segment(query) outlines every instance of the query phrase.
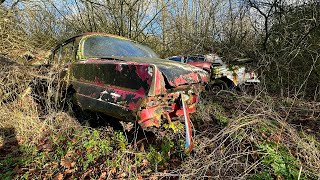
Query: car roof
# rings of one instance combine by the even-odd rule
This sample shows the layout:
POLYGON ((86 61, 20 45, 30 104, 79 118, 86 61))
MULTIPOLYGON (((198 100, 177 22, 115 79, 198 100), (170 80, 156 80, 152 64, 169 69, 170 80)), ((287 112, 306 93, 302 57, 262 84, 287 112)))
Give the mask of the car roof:
POLYGON ((86 32, 81 34, 73 36, 72 37, 65 40, 57 44, 52 50, 52 51, 56 51, 61 45, 63 45, 67 44, 71 42, 75 39, 81 37, 95 35, 99 35, 112 37, 125 40, 129 41, 133 41, 124 37, 112 34, 105 33, 99 32, 86 32))

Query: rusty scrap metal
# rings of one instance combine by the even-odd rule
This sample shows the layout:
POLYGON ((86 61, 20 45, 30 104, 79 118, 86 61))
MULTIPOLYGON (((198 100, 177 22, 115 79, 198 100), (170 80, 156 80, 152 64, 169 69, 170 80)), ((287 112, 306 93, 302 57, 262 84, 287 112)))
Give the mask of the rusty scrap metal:
POLYGON ((258 84, 261 81, 257 78, 257 74, 253 71, 247 73, 247 69, 243 66, 235 65, 229 65, 222 61, 220 57, 215 54, 208 54, 206 55, 202 55, 180 56, 176 56, 170 57, 167 59, 174 61, 176 61, 189 64, 200 68, 210 73, 211 74, 210 79, 211 79, 211 83, 219 82, 219 80, 222 80, 223 82, 227 80, 227 85, 234 87, 246 85, 258 84))
POLYGON ((61 66, 65 69, 61 72, 61 78, 66 82, 65 85, 74 90, 74 95, 76 102, 81 108, 103 113, 124 121, 137 121, 143 129, 150 127, 159 127, 164 123, 180 120, 183 116, 185 121, 187 139, 186 144, 187 151, 191 151, 193 146, 191 120, 189 114, 195 112, 198 101, 199 93, 204 89, 203 85, 209 81, 209 74, 201 69, 185 64, 177 63, 167 60, 158 58, 153 51, 145 47, 125 38, 107 34, 97 33, 86 33, 69 39, 55 47, 48 65, 53 65, 57 64, 61 66), (63 49, 71 45, 69 52, 70 56, 67 56, 68 49, 63 49))

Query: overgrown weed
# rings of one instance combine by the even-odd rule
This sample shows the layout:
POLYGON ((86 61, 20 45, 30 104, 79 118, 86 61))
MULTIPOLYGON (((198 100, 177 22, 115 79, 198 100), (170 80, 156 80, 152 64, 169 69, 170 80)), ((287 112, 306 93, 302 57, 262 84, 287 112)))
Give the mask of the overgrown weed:
MULTIPOLYGON (((313 131, 305 131, 294 124, 291 117, 295 117, 295 121, 300 118, 318 121, 316 102, 294 101, 287 99, 280 100, 269 96, 250 96, 242 94, 223 92, 213 96, 208 95, 202 99, 197 112, 192 117, 195 133, 194 139, 196 144, 194 152, 189 155, 184 153, 183 124, 168 124, 164 126, 165 131, 174 133, 155 141, 146 142, 138 141, 127 142, 127 131, 116 131, 110 127, 94 128, 81 126, 72 113, 68 113, 68 109, 61 109, 56 105, 47 105, 45 109, 32 97, 32 93, 24 91, 38 74, 30 71, 19 71, 25 78, 21 76, 8 76, 2 88, 13 87, 7 92, 14 92, 0 104, 0 127, 2 132, 12 128, 14 132, 8 140, 6 135, 1 132, 1 155, 0 161, 2 178, 56 178, 131 178, 164 177, 205 177, 225 179, 236 178, 268 179, 272 178, 289 179, 316 179, 320 177, 320 149, 319 141, 313 131), (20 86, 11 86, 9 82, 16 82, 20 86)), ((56 100, 49 96, 46 103, 51 103, 56 100)), ((18 72, 17 69, 11 69, 11 73, 18 72)))
POLYGON ((296 129, 290 124, 286 120, 282 110, 275 108, 279 105, 275 99, 268 97, 252 97, 225 92, 207 99, 201 103, 205 104, 204 108, 199 108, 194 118, 196 129, 205 130, 198 132, 195 139, 199 143, 195 154, 182 164, 180 169, 174 172, 184 175, 197 177, 234 178, 245 178, 262 179, 266 178, 303 179, 316 179, 320 176, 319 155, 319 142, 312 138, 311 142, 305 139, 308 137, 300 129, 296 129), (216 112, 225 112, 224 117, 231 119, 225 126, 216 121, 216 116, 211 116, 216 112), (219 107, 214 104, 219 102, 219 107))

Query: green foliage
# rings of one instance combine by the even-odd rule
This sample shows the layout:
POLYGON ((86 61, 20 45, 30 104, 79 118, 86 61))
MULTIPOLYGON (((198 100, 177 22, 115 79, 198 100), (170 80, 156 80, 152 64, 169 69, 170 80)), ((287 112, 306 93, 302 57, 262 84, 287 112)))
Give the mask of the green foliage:
POLYGON ((157 167, 158 165, 162 165, 170 159, 170 154, 174 147, 175 147, 175 143, 170 139, 166 137, 164 137, 160 146, 160 151, 157 151, 156 147, 155 147, 151 145, 150 144, 149 151, 146 157, 153 167, 157 167))
POLYGON ((215 112, 215 116, 217 121, 220 125, 226 126, 229 122, 230 121, 228 117, 227 117, 223 114, 221 112, 217 112, 216 114, 215 112))
POLYGON ((139 152, 135 154, 135 160, 134 158, 136 166, 140 166, 144 158, 144 154, 140 152, 139 152))
POLYGON ((282 177, 286 179, 298 179, 299 173, 299 169, 296 167, 299 167, 299 164, 296 158, 293 157, 286 148, 278 144, 269 142, 265 142, 263 143, 258 145, 258 149, 265 153, 262 157, 262 164, 263 164, 270 169, 256 175, 256 179, 269 179, 270 175, 268 177, 267 174, 274 174, 273 175, 282 177))
POLYGON ((24 165, 28 165, 32 163, 37 155, 38 151, 37 153, 37 148, 35 144, 23 144, 19 146, 20 150, 23 155, 21 159, 20 160, 20 164, 24 165))
POLYGON ((122 132, 115 132, 115 140, 117 143, 117 147, 121 150, 125 150, 126 148, 128 143, 127 142, 126 138, 122 132))
POLYGON ((266 170, 262 172, 260 172, 256 174, 251 177, 252 180, 273 180, 273 179, 270 172, 266 170))
POLYGON ((167 124, 165 124, 162 126, 166 129, 170 129, 173 130, 174 133, 182 132, 184 129, 184 125, 180 122, 178 121, 174 121, 176 122, 171 122, 167 124))
POLYGON ((189 155, 190 154, 185 152, 185 139, 169 139, 171 138, 164 136, 161 140, 160 147, 151 145, 150 144, 149 149, 146 155, 147 160, 149 161, 151 165, 156 171, 158 167, 164 167, 168 165, 168 162, 173 159, 178 158, 180 159, 185 157, 189 155))
POLYGON ((223 107, 217 103, 213 103, 212 106, 214 107, 215 111, 214 113, 215 119, 217 122, 219 124, 223 126, 229 125, 228 124, 230 121, 230 119, 225 115, 225 111, 223 107))
POLYGON ((164 160, 167 160, 165 161, 169 160, 170 156, 170 150, 171 152, 174 147, 175 147, 175 143, 170 139, 166 137, 164 137, 162 141, 161 148, 161 154, 164 160))
POLYGON ((25 180, 29 179, 29 172, 27 172, 21 176, 20 179, 25 180))
POLYGON ((4 159, 0 161, 0 166, 3 172, 4 170, 5 172, 4 174, 0 174, 0 179, 12 179, 13 175, 14 177, 14 173, 13 169, 16 164, 14 158, 13 159, 12 154, 8 154, 4 159))
POLYGON ((15 172, 12 170, 10 170, 4 173, 5 174, 0 174, 0 178, 4 180, 9 180, 13 179, 15 172))
POLYGON ((151 145, 149 148, 149 152, 146 157, 147 157, 147 159, 151 164, 154 168, 157 168, 157 166, 159 163, 163 163, 164 158, 163 157, 161 153, 156 150, 156 148, 151 145))
POLYGON ((107 155, 112 149, 110 146, 110 139, 107 137, 102 138, 99 131, 98 130, 94 130, 90 133, 89 134, 89 138, 85 138, 85 139, 83 142, 83 147, 84 147, 86 152, 84 157, 79 159, 78 162, 79 164, 83 164, 83 169, 87 169, 89 165, 95 161, 100 157, 107 155))

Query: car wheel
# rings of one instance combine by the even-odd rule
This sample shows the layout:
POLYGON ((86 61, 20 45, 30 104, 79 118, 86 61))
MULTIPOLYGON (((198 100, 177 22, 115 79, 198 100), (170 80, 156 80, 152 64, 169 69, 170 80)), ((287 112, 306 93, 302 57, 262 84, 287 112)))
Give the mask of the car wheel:
POLYGON ((216 82, 209 84, 207 84, 205 88, 208 92, 215 93, 217 93, 222 90, 227 90, 228 88, 226 83, 222 81, 218 81, 220 82, 216 82))

